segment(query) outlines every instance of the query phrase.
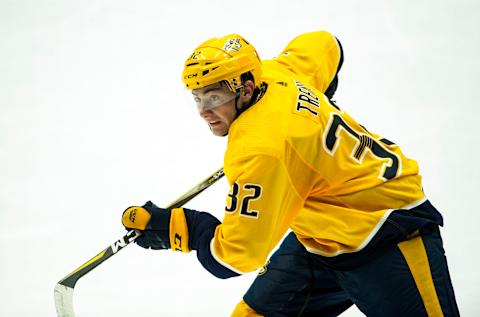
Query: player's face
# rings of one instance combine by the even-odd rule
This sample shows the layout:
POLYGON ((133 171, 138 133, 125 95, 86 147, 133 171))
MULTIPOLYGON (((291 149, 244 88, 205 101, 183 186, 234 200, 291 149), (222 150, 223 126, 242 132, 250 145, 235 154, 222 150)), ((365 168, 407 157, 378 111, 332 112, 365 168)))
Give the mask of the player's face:
POLYGON ((217 136, 225 136, 228 132, 230 126, 235 119, 237 112, 235 108, 236 98, 238 95, 233 93, 224 85, 220 83, 210 85, 202 88, 196 89, 192 91, 200 116, 206 121, 213 134, 217 136))

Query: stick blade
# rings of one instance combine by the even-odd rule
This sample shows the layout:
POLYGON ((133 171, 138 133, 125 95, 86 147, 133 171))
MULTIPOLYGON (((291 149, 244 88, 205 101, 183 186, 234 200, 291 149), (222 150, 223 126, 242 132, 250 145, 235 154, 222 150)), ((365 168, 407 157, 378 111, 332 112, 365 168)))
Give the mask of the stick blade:
POLYGON ((55 305, 58 317, 75 317, 73 307, 73 293, 74 289, 70 287, 60 284, 56 284, 54 289, 55 305))

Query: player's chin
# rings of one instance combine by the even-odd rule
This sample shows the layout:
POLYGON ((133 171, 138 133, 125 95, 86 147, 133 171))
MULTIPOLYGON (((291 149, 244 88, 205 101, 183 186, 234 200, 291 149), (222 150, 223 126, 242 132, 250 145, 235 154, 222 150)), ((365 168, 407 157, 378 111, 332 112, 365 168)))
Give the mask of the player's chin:
POLYGON ((224 136, 228 134, 228 127, 224 124, 220 124, 210 124, 209 127, 212 133, 216 136, 224 136))

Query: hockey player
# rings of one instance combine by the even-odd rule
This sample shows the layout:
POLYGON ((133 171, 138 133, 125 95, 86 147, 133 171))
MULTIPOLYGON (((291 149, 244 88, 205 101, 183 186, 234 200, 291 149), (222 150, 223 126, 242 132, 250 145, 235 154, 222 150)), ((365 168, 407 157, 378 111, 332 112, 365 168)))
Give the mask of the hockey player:
POLYGON ((343 59, 340 44, 331 34, 322 31, 304 34, 294 39, 278 57, 272 60, 261 61, 254 47, 238 34, 208 40, 199 46, 186 61, 183 72, 183 81, 192 94, 200 114, 215 136, 229 136, 224 161, 224 169, 230 186, 222 223, 211 214, 185 208, 163 209, 149 202, 142 206, 129 207, 123 214, 122 221, 125 227, 144 232, 137 242, 143 248, 168 249, 185 252, 196 250, 198 259, 207 270, 219 278, 229 278, 263 267, 255 281, 235 309, 231 316, 337 316, 354 304, 368 316, 459 316, 438 227, 443 224, 442 216, 423 194, 417 162, 404 155, 398 145, 366 129, 331 100, 337 84, 337 74, 343 59), (289 230, 278 250, 267 261, 267 257, 289 230))

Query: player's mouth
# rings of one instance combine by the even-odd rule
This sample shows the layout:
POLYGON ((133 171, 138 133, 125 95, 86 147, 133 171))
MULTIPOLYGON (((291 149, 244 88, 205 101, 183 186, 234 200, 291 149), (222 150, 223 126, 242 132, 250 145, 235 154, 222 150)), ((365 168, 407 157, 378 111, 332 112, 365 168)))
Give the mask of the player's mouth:
POLYGON ((211 126, 215 126, 221 123, 221 121, 208 121, 208 124, 211 126))

